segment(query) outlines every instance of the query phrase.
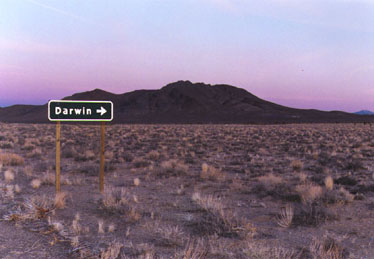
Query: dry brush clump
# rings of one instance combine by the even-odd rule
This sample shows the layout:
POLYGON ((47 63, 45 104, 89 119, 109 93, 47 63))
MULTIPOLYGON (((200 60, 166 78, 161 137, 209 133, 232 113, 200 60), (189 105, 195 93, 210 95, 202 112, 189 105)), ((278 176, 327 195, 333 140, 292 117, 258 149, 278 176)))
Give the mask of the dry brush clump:
POLYGON ((238 218, 233 211, 228 209, 226 210, 223 203, 221 199, 212 195, 202 195, 198 192, 194 192, 192 196, 192 200, 204 210, 205 214, 203 215, 202 222, 199 223, 199 229, 208 234, 216 234, 224 236, 228 236, 241 234, 248 235, 254 235, 256 232, 256 228, 250 223, 238 218))
POLYGON ((313 184, 307 183, 307 184, 296 185, 296 191, 300 196, 301 199, 303 203, 308 204, 313 203, 314 200, 318 199, 322 196, 323 192, 323 190, 321 186, 313 184))
POLYGON ((41 186, 42 182, 40 179, 33 179, 30 183, 31 187, 35 189, 37 189, 41 186))
POLYGON ((140 220, 142 216, 139 212, 137 208, 135 203, 138 201, 136 195, 135 197, 130 195, 125 188, 106 187, 100 201, 101 208, 108 212, 112 214, 119 214, 124 217, 131 222, 136 222, 140 220))
POLYGON ((146 167, 151 163, 143 158, 134 158, 136 159, 132 160, 132 163, 135 168, 142 168, 146 167))
POLYGON ((157 174, 161 176, 175 176, 186 175, 188 171, 188 166, 181 162, 175 159, 170 159, 172 160, 163 161, 161 164, 161 168, 162 170, 157 174))
POLYGON ((209 248, 206 243, 208 243, 203 239, 194 239, 190 238, 186 243, 184 250, 176 253, 174 256, 177 259, 203 259, 207 257, 209 250, 209 248))
POLYGON ((299 201, 299 196, 295 193, 293 185, 287 183, 283 178, 272 173, 270 173, 262 176, 257 177, 257 183, 252 188, 251 192, 261 197, 270 196, 282 200, 290 202, 299 201))
POLYGON ((24 158, 19 155, 11 153, 0 153, 0 163, 5 166, 19 166, 24 164, 24 158))
POLYGON ((332 177, 330 175, 326 177, 324 181, 326 189, 330 191, 333 190, 334 185, 334 181, 332 177))
POLYGON ((215 180, 220 181, 224 181, 225 179, 225 174, 218 169, 214 167, 207 164, 208 163, 203 163, 202 165, 202 169, 200 175, 201 178, 204 179, 215 180))
POLYGON ((292 205, 288 204, 283 208, 282 209, 280 215, 277 216, 277 224, 282 227, 285 228, 287 228, 291 226, 293 220, 294 214, 294 209, 292 205))
POLYGON ((64 192, 58 192, 55 196, 55 198, 54 203, 56 208, 61 209, 66 207, 66 202, 68 197, 69 197, 68 193, 64 192))
POLYGON ((56 207, 55 208, 54 200, 44 195, 42 196, 33 196, 30 198, 26 199, 24 203, 15 210, 10 213, 5 215, 4 218, 6 220, 11 221, 38 220, 43 219, 55 211, 56 207))
POLYGON ((309 250, 311 254, 312 258, 334 259, 343 259, 348 257, 348 252, 344 249, 342 245, 333 238, 332 237, 324 236, 322 240, 320 239, 314 238, 312 242, 309 247, 309 250))
POLYGON ((160 239, 158 242, 161 245, 167 247, 182 247, 186 240, 186 236, 187 236, 180 226, 176 225, 175 226, 167 225, 159 223, 155 227, 155 231, 158 235, 160 239))
POLYGON ((124 245, 122 243, 118 242, 111 242, 106 249, 101 252, 100 257, 102 259, 115 259, 119 258, 121 251, 121 247, 122 249, 124 245))
POLYGON ((290 165, 294 171, 300 171, 303 167, 303 162, 299 160, 295 160, 291 161, 290 165))
POLYGON ((289 259, 300 259, 304 258, 301 252, 299 252, 293 249, 289 249, 279 246, 270 246, 266 244, 257 242, 252 241, 254 240, 250 240, 245 243, 245 244, 242 249, 243 255, 244 253, 245 258, 256 258, 263 259, 261 258, 268 259, 266 258, 289 259))
POLYGON ((124 188, 117 188, 109 186, 104 189, 104 192, 101 199, 101 203, 106 210, 114 212, 118 212, 122 213, 127 212, 130 210, 129 204, 130 200, 129 195, 126 189, 124 188))
POLYGON ((9 183, 13 181, 15 177, 15 175, 12 170, 6 170, 4 173, 4 178, 7 183, 9 183))
POLYGON ((34 196, 27 200, 24 204, 25 208, 26 208, 26 212, 31 218, 36 219, 40 219, 44 218, 55 210, 56 208, 54 200, 44 195, 42 196, 34 196))

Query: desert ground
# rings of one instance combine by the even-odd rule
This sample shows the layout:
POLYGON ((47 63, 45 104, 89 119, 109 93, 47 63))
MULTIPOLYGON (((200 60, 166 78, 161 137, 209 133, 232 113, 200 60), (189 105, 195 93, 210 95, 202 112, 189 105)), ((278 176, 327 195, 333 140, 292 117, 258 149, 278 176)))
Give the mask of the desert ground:
POLYGON ((106 125, 105 189, 102 194, 99 190, 100 125, 74 125, 61 123, 61 193, 55 193, 56 124, 0 124, 0 258, 332 258, 374 258, 374 128, 369 124, 332 124, 254 125, 106 125))

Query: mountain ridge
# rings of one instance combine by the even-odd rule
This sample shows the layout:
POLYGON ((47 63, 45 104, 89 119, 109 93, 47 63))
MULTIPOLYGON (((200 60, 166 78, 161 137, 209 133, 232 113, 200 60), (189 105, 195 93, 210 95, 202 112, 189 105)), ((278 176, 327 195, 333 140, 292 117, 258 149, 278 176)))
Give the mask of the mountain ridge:
POLYGON ((367 110, 361 110, 359 111, 354 113, 354 114, 363 115, 374 115, 374 112, 367 110))
MULTIPOLYGON (((100 89, 77 93, 63 98, 63 100, 111 100, 114 104, 114 123, 184 123, 189 124, 193 123, 202 124, 208 123, 227 124, 265 124, 288 123, 365 122, 374 122, 374 116, 359 115, 338 111, 325 112, 313 109, 298 109, 280 105, 260 98, 244 89, 224 84, 213 85, 202 83, 193 83, 189 81, 178 81, 166 85, 160 89, 152 90, 138 90, 120 94, 116 94, 100 89)), ((47 104, 43 105, 17 105, 6 107, 0 109, 0 122, 47 123, 47 104)))

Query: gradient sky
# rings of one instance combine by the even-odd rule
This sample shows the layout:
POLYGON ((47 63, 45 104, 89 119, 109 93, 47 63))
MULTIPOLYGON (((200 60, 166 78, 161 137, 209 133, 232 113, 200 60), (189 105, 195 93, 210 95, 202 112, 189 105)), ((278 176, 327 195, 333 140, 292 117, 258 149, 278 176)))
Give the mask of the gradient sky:
POLYGON ((79 92, 99 88, 116 93, 122 93, 138 89, 156 89, 180 79, 213 84, 224 83, 244 88, 261 98, 293 107, 332 110, 357 111, 363 109, 374 110, 374 0, 165 0, 0 0, 0 107, 15 104, 40 104, 79 92))

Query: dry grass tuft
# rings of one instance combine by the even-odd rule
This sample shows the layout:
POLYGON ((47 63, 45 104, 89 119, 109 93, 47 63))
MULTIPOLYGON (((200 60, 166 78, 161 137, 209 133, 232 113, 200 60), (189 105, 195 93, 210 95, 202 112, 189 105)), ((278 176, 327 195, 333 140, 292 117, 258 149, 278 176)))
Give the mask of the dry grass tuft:
POLYGON ((340 187, 339 189, 339 193, 343 198, 343 202, 345 203, 349 203, 353 201, 354 199, 354 195, 352 194, 343 187, 340 187))
POLYGON ((104 226, 104 221, 103 220, 99 220, 98 223, 98 233, 100 234, 104 234, 105 233, 104 226))
POLYGON ((123 246, 124 245, 118 242, 114 242, 114 243, 109 244, 108 248, 104 251, 101 252, 100 258, 103 259, 115 259, 119 258, 120 253, 123 246))
POLYGON ((307 204, 311 203, 315 200, 321 197, 323 193, 323 190, 321 186, 310 184, 303 184, 301 185, 297 185, 296 187, 296 191, 299 195, 302 201, 302 202, 307 204))
POLYGON ((15 192, 18 194, 21 193, 21 189, 19 185, 17 184, 16 183, 14 190, 15 188, 15 192))
POLYGON ((12 185, 6 185, 5 188, 5 196, 11 199, 14 199, 14 186, 12 185))
POLYGON ((242 249, 244 254, 246 257, 245 258, 264 258, 291 259, 297 259, 302 258, 302 255, 294 250, 281 247, 275 247, 269 246, 265 244, 253 242, 252 240, 248 241, 247 241, 243 249, 242 249))
POLYGON ((72 228, 73 232, 75 235, 79 235, 82 231, 82 225, 81 227, 79 220, 80 222, 80 215, 81 214, 77 213, 74 218, 74 219, 72 223, 72 228))
POLYGON ((65 192, 60 192, 56 194, 55 199, 55 206, 56 208, 61 209, 66 207, 66 201, 68 197, 68 194, 65 192))
POLYGON ((256 178, 265 186, 271 186, 278 185, 282 183, 283 183, 283 178, 279 176, 277 176, 272 173, 256 178))
POLYGON ((277 224, 282 227, 285 228, 287 228, 291 226, 294 214, 294 209, 292 205, 288 204, 287 204, 285 208, 282 208, 280 215, 277 216, 277 224))
POLYGON ((313 258, 334 259, 341 259, 346 258, 344 254, 344 250, 343 248, 337 241, 330 237, 324 237, 323 240, 317 239, 315 237, 309 248, 310 251, 313 257, 313 258))
POLYGON ((42 174, 41 180, 42 184, 50 185, 54 185, 55 183, 55 174, 50 172, 46 172, 42 174))
POLYGON ((24 158, 16 154, 8 153, 0 153, 0 163, 4 165, 5 166, 16 166, 23 165, 24 163, 24 158))
POLYGON ((138 168, 147 167, 150 163, 146 160, 142 158, 135 158, 132 162, 135 168, 138 168))
POLYGON ((334 183, 333 178, 331 176, 327 176, 324 181, 326 189, 330 191, 333 189, 334 183))
POLYGON ((140 184, 140 179, 139 178, 135 178, 133 181, 133 182, 135 186, 139 186, 140 184))
POLYGON ((202 259, 207 257, 209 251, 208 247, 206 243, 203 239, 189 239, 189 240, 186 244, 185 248, 182 254, 178 254, 177 253, 176 258, 185 259, 202 259))
POLYGON ((111 223, 110 225, 109 223, 108 229, 109 234, 110 233, 114 232, 116 228, 115 224, 111 223))
POLYGON ((55 206, 53 200, 44 195, 42 196, 35 196, 30 199, 26 200, 26 201, 24 205, 27 209, 26 213, 26 217, 32 219, 40 219, 44 218, 55 210, 55 206))
POLYGON ((299 160, 295 160, 291 161, 291 164, 290 164, 293 170, 298 171, 300 171, 303 167, 303 162, 299 160))
POLYGON ((220 198, 215 197, 211 195, 204 196, 197 192, 192 194, 192 200, 197 203, 200 207, 204 209, 206 213, 205 223, 202 224, 206 223, 212 227, 208 232, 213 232, 219 234, 234 233, 245 232, 245 234, 253 234, 257 230, 249 223, 245 223, 238 219, 232 210, 225 210, 224 206, 220 198))
POLYGON ((183 163, 178 161, 179 160, 171 159, 173 160, 163 161, 161 164, 161 168, 166 171, 166 172, 171 174, 176 175, 186 174, 188 170, 188 166, 183 163))
POLYGON ((125 189, 123 188, 120 189, 112 187, 106 187, 104 191, 102 199, 102 203, 107 210, 112 211, 117 211, 121 213, 130 211, 129 204, 130 200, 129 195, 125 189))
POLYGON ((160 157, 160 156, 159 152, 158 152, 154 150, 150 152, 149 152, 147 156, 148 158, 154 161, 157 161, 160 157))
POLYGON ((13 181, 15 177, 14 173, 10 170, 6 170, 4 173, 4 178, 7 183, 11 182, 13 181))
POLYGON ((302 172, 301 171, 298 175, 298 177, 301 183, 305 183, 308 177, 306 173, 302 172))
POLYGON ((41 186, 41 182, 42 183, 40 179, 33 179, 31 182, 31 184, 32 188, 37 189, 41 186))
POLYGON ((200 177, 203 179, 215 180, 222 181, 225 179, 225 174, 219 170, 205 163, 203 163, 202 166, 202 170, 200 174, 200 177))
POLYGON ((179 226, 162 226, 158 225, 157 229, 156 227, 156 231, 161 238, 162 238, 161 242, 162 240, 163 245, 170 247, 182 246, 184 243, 184 238, 186 235, 179 226))
POLYGON ((32 167, 30 166, 26 166, 24 169, 24 173, 27 175, 25 176, 32 177, 33 173, 32 172, 32 167))

